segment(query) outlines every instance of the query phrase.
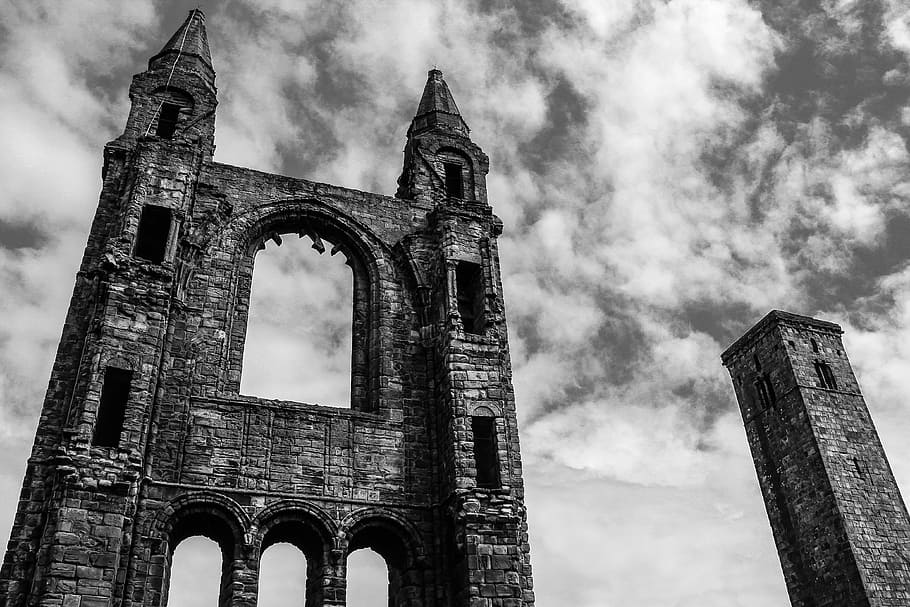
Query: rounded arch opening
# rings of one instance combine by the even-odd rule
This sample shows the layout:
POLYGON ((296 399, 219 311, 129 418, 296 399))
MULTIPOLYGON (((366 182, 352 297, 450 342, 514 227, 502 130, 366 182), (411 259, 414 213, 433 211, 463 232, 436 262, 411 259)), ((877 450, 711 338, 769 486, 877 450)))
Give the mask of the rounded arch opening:
POLYGON ((370 548, 386 559, 390 566, 401 569, 415 567, 423 554, 421 541, 416 531, 408 521, 396 514, 385 511, 377 511, 371 508, 364 508, 350 514, 341 524, 342 536, 346 539, 345 546, 348 553, 364 548, 370 548))
POLYGON ((346 554, 348 561, 349 598, 381 596, 382 578, 385 573, 386 600, 377 603, 374 598, 357 604, 365 607, 372 605, 399 605, 407 597, 419 593, 420 579, 417 565, 418 547, 413 530, 405 523, 389 516, 362 512, 354 514, 347 532, 346 554), (352 566, 357 568, 352 572, 352 566))
POLYGON ((321 562, 327 547, 327 538, 313 524, 302 519, 292 519, 290 514, 286 514, 273 524, 269 526, 268 530, 264 533, 261 546, 263 552, 278 543, 285 543, 293 545, 303 553, 307 558, 321 562))
POLYGON ((200 536, 207 538, 217 544, 227 559, 232 558, 236 544, 238 543, 237 532, 223 517, 210 511, 198 510, 194 509, 182 515, 172 524, 169 541, 169 545, 172 553, 180 543, 191 537, 200 536))
POLYGON ((169 517, 164 523, 162 554, 164 569, 164 585, 162 591, 170 607, 179 607, 203 604, 224 605, 230 602, 230 566, 243 543, 242 524, 230 507, 226 507, 217 501, 207 500, 203 497, 198 501, 186 501, 176 504, 169 517))
POLYGON ((395 580, 391 570, 385 558, 370 548, 362 548, 348 554, 346 565, 346 607, 386 607, 391 604, 389 600, 395 580))
POLYGON ((170 574, 167 591, 167 607, 187 607, 208 606, 213 607, 220 604, 224 573, 224 553, 218 543, 205 536, 197 535, 182 539, 169 556, 169 566, 170 574))
POLYGON ((283 501, 273 504, 260 513, 254 521, 260 537, 260 606, 265 607, 288 603, 287 596, 304 597, 305 604, 319 604, 322 598, 326 558, 332 546, 335 529, 333 522, 322 510, 309 504, 283 501))
POLYGON ((257 607, 283 607, 287 605, 306 605, 308 572, 313 560, 294 544, 286 541, 277 541, 262 549, 259 565, 259 573, 258 594, 256 603, 257 607))
POLYGON ((352 532, 352 536, 348 543, 348 554, 364 549, 369 549, 375 552, 385 560, 390 569, 404 569, 409 561, 409 551, 407 545, 398 532, 393 527, 382 521, 371 520, 366 522, 352 532))

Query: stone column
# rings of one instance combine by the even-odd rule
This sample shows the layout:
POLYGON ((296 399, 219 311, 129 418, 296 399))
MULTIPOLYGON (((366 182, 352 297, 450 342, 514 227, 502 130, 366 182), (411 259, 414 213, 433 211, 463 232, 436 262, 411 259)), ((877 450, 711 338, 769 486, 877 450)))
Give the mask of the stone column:
POLYGON ((219 600, 219 607, 256 607, 258 595, 259 559, 258 555, 238 558, 226 564, 222 577, 222 588, 219 600))
POLYGON ((344 607, 346 603, 346 553, 342 550, 335 549, 326 551, 320 561, 308 559, 308 565, 306 589, 306 607, 344 607))

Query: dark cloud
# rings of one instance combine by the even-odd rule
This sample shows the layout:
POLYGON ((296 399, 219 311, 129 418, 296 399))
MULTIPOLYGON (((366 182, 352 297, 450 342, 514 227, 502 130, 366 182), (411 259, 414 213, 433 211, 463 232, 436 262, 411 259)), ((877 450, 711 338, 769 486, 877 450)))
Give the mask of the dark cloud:
POLYGON ((48 236, 42 229, 37 226, 26 223, 17 223, 6 221, 0 219, 0 247, 8 249, 19 249, 23 248, 36 249, 40 248, 47 242, 48 236))

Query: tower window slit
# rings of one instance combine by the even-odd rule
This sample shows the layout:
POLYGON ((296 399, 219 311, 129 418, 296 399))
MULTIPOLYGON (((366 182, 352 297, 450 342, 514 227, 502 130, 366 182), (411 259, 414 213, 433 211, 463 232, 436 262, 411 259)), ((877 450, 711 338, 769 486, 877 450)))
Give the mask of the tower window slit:
POLYGON ((142 210, 140 218, 134 254, 138 257, 148 260, 154 263, 162 263, 166 255, 171 225, 171 209, 154 205, 146 205, 142 210))
POLYGON ((471 422, 474 441, 474 454, 476 469, 476 482, 478 487, 485 488, 500 488, 499 467, 495 430, 495 417, 471 417, 471 422))
POLYGON ((445 181, 445 187, 447 195, 458 198, 463 198, 464 194, 462 170, 462 166, 457 163, 444 163, 445 181))
POLYGON ((814 364, 815 370, 819 380, 820 387, 827 389, 837 389, 836 381, 833 373, 830 367, 827 363, 820 361, 816 361, 814 364))
POLYGON ((479 265, 471 262, 461 261, 456 265, 456 286, 458 310, 464 330, 469 333, 476 334, 482 334, 485 326, 484 297, 482 270, 479 265))
POLYGON ((755 381, 755 387, 762 409, 766 409, 772 406, 776 400, 774 390, 769 375, 765 374, 755 381))
POLYGON ((122 432, 132 376, 132 371, 112 367, 108 367, 105 371, 100 401, 92 442, 94 446, 113 447, 118 446, 122 432))
POLYGON ((174 136, 179 118, 180 106, 170 103, 165 102, 161 106, 158 117, 158 123, 156 133, 159 137, 170 139, 174 136))

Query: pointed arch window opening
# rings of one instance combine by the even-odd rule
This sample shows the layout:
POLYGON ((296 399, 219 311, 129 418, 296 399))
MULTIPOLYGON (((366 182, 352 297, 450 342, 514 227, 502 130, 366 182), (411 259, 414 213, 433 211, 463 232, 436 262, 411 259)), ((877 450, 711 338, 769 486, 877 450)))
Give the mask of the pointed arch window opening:
POLYGON ((367 357, 366 346, 368 289, 354 262, 345 255, 344 247, 319 235, 314 228, 299 229, 299 240, 272 230, 259 245, 253 263, 249 305, 239 389, 242 394, 362 410, 366 408, 367 357), (311 250, 306 250, 304 236, 311 240, 311 250))

